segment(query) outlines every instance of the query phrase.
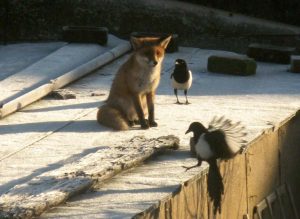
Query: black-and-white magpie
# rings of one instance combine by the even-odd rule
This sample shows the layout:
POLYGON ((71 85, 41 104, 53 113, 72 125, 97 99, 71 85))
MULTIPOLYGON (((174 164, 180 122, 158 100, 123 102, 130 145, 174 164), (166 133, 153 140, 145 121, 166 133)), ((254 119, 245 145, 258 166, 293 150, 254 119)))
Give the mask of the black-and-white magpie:
POLYGON ((177 94, 177 90, 184 90, 184 92, 186 99, 186 104, 190 104, 189 103, 187 96, 187 92, 190 88, 192 84, 192 73, 188 68, 187 63, 182 59, 177 59, 175 62, 175 68, 172 74, 171 75, 172 86, 174 89, 174 93, 176 96, 177 100, 176 104, 181 104, 179 101, 177 94))
POLYGON ((208 192, 214 204, 214 213, 218 211, 221 212, 221 197, 224 191, 224 187, 221 174, 217 165, 217 159, 222 159, 226 160, 232 158, 239 153, 242 153, 244 149, 246 141, 243 139, 246 135, 245 128, 239 121, 235 123, 230 120, 223 117, 215 117, 209 124, 208 128, 204 127, 201 123, 197 122, 191 123, 186 133, 193 132, 193 136, 190 141, 191 151, 195 153, 199 162, 195 165, 190 167, 183 167, 187 170, 201 165, 202 161, 207 161, 209 164, 208 181, 207 179, 208 188, 208 192))

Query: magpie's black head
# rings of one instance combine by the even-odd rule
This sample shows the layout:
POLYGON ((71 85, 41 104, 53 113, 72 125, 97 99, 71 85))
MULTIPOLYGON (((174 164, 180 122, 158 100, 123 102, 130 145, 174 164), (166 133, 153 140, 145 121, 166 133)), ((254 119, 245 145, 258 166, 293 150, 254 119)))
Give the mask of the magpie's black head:
POLYGON ((194 134, 194 136, 200 136, 202 134, 207 132, 207 130, 201 123, 197 122, 192 122, 194 123, 191 123, 188 129, 185 134, 190 133, 188 132, 193 132, 194 134))
POLYGON ((180 66, 186 67, 187 65, 185 61, 186 60, 180 59, 176 59, 175 63, 175 67, 180 66))

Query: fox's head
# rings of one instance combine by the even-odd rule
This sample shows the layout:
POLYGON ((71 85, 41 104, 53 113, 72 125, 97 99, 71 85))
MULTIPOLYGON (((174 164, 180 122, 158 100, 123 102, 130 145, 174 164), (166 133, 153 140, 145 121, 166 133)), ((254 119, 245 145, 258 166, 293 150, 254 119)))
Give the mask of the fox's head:
POLYGON ((155 37, 151 37, 139 38, 132 37, 131 40, 132 45, 135 52, 135 56, 138 62, 143 65, 147 65, 150 67, 154 67, 160 65, 164 57, 165 51, 166 48, 171 39, 171 35, 169 37, 161 39, 155 37))

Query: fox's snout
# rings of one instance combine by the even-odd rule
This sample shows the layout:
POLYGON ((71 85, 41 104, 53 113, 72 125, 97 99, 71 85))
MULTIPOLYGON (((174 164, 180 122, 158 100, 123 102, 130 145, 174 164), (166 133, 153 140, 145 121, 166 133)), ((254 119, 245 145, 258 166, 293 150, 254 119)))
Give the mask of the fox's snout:
POLYGON ((150 65, 154 67, 158 64, 158 61, 154 60, 150 60, 149 62, 149 66, 150 65))

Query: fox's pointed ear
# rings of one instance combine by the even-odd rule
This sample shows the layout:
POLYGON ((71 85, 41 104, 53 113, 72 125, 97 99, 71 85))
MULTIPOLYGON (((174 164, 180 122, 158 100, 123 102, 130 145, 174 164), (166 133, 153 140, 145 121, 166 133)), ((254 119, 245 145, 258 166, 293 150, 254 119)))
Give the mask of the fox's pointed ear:
POLYGON ((166 49, 172 37, 173 36, 168 36, 168 37, 160 41, 159 45, 165 49, 166 49))
POLYGON ((136 50, 140 48, 141 46, 142 48, 143 42, 144 41, 140 39, 135 37, 131 37, 131 43, 134 50, 136 50))

